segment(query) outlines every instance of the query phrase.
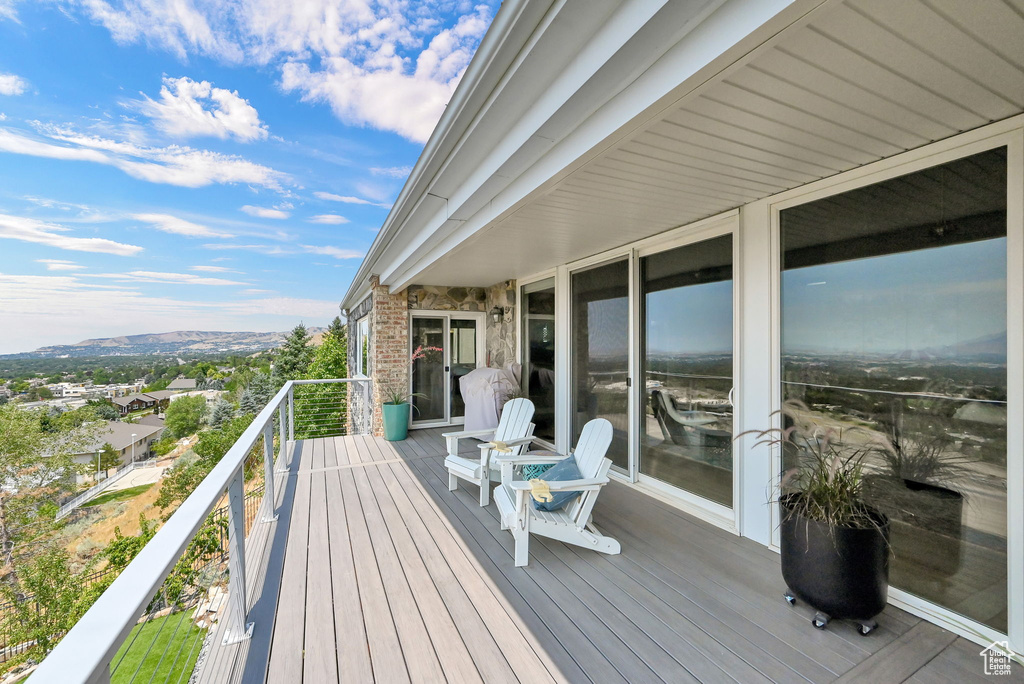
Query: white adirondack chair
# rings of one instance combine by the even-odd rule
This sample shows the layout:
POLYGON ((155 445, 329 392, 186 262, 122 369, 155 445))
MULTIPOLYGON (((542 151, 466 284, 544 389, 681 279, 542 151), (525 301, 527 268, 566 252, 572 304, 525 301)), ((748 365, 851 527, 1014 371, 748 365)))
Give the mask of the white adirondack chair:
POLYGON ((444 461, 449 474, 449 491, 456 491, 459 479, 463 479, 478 485, 480 489, 480 506, 487 506, 490 499, 490 485, 492 470, 497 471, 491 460, 498 453, 490 441, 479 445, 480 455, 476 460, 458 455, 458 440, 465 438, 490 439, 503 442, 513 451, 508 455, 518 455, 533 439, 534 425, 531 421, 535 409, 534 405, 529 399, 517 398, 505 403, 497 428, 493 430, 480 430, 445 433, 441 436, 446 438, 448 455, 444 461))
POLYGON ((527 565, 529 558, 528 546, 531 533, 612 555, 618 554, 622 551, 618 541, 602 534, 593 526, 591 513, 601 488, 610 481, 607 476, 612 461, 605 456, 612 440, 612 425, 607 419, 590 420, 584 427, 574 453, 582 479, 547 483, 551 492, 562 491, 582 491, 581 495, 558 511, 539 511, 532 505, 529 482, 513 480, 514 467, 528 464, 553 463, 569 456, 509 456, 502 454, 497 456, 502 476, 502 484, 495 491, 495 500, 498 507, 502 529, 510 529, 515 540, 515 565, 519 567, 527 565))

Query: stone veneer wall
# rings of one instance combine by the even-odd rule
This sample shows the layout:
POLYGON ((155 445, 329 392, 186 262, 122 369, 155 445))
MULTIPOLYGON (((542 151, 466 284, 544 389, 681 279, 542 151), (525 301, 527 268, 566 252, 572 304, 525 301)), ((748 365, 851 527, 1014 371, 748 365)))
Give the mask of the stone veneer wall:
POLYGON ((425 310, 479 312, 485 311, 486 297, 484 288, 476 287, 456 287, 411 285, 408 289, 408 308, 412 310, 425 310))
POLYGON ((378 277, 371 278, 372 292, 371 334, 372 338, 370 349, 371 376, 373 380, 373 406, 372 429, 375 436, 383 436, 383 428, 381 404, 384 398, 383 385, 407 389, 409 381, 410 354, 408 350, 408 298, 405 290, 391 295, 387 286, 380 285, 378 277))
POLYGON ((516 352, 516 281, 511 280, 501 282, 486 288, 485 309, 488 314, 486 318, 486 345, 489 367, 502 368, 517 359, 516 352), (496 306, 502 310, 501 320, 495 324, 489 312, 496 306))

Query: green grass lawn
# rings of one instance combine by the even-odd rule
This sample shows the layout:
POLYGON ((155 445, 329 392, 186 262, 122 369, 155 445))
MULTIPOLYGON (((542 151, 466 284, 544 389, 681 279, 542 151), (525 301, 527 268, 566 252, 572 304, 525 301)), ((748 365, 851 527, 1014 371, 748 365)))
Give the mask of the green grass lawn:
POLYGON ((143 493, 154 485, 151 483, 114 491, 103 494, 88 502, 84 506, 94 506, 122 501, 130 499, 143 493))
POLYGON ((134 681, 149 682, 188 682, 201 649, 205 631, 195 627, 190 620, 191 609, 136 626, 114 658, 112 664, 111 684, 126 683, 134 681))

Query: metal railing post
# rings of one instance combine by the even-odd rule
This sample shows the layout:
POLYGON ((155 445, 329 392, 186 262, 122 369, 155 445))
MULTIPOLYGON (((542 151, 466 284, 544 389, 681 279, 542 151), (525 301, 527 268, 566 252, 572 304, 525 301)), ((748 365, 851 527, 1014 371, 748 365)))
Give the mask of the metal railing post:
POLYGON ((294 386, 288 390, 288 410, 289 426, 288 439, 291 443, 295 441, 294 432, 294 386))
POLYGON ((228 561, 229 577, 229 594, 225 612, 226 626, 224 634, 223 644, 237 643, 251 637, 254 623, 246 623, 247 603, 246 599, 245 556, 244 465, 240 465, 234 475, 228 487, 228 533, 229 557, 228 561))
POLYGON ((285 414, 285 406, 282 402, 278 407, 279 427, 279 446, 278 469, 283 472, 288 470, 289 461, 287 449, 286 421, 285 414))
POLYGON ((266 424, 263 432, 265 468, 264 499, 264 511, 263 522, 273 522, 279 519, 275 509, 276 505, 274 483, 274 471, 273 438, 274 434, 273 419, 266 424))

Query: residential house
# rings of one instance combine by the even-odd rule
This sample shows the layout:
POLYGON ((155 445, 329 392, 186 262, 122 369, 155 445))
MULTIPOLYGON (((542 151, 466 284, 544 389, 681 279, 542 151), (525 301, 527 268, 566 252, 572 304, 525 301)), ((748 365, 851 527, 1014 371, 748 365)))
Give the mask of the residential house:
POLYGON ((182 378, 178 378, 170 382, 167 388, 169 390, 184 391, 197 389, 197 381, 194 379, 182 378))
MULTIPOLYGON (((614 423, 614 477, 728 531, 776 550, 779 511, 765 500, 788 464, 746 431, 770 427, 787 401, 835 427, 855 421, 906 445, 941 444, 946 456, 970 463, 948 487, 970 499, 948 530, 909 525, 896 545, 890 602, 961 633, 988 640, 1008 635, 1013 649, 1024 650, 1024 92, 1024 6, 1017 0, 979 3, 855 0, 728 0, 701 2, 505 2, 341 302, 348 319, 352 373, 406 385, 414 399, 414 427, 452 426, 463 421, 458 379, 474 367, 522 363, 522 391, 537 404, 537 436, 562 453, 571 448, 585 421, 599 415, 614 423), (443 348, 408 371, 410 351, 422 345, 443 348)), ((374 426, 380 433, 380 382, 376 383, 374 426)))
POLYGON ((98 456, 104 445, 108 443, 113 447, 118 454, 121 464, 125 465, 135 460, 142 460, 151 457, 150 450, 152 443, 159 439, 165 428, 161 425, 154 425, 139 423, 129 423, 109 421, 104 421, 106 426, 90 449, 75 455, 74 460, 78 463, 85 465, 96 465, 98 461, 98 456))

